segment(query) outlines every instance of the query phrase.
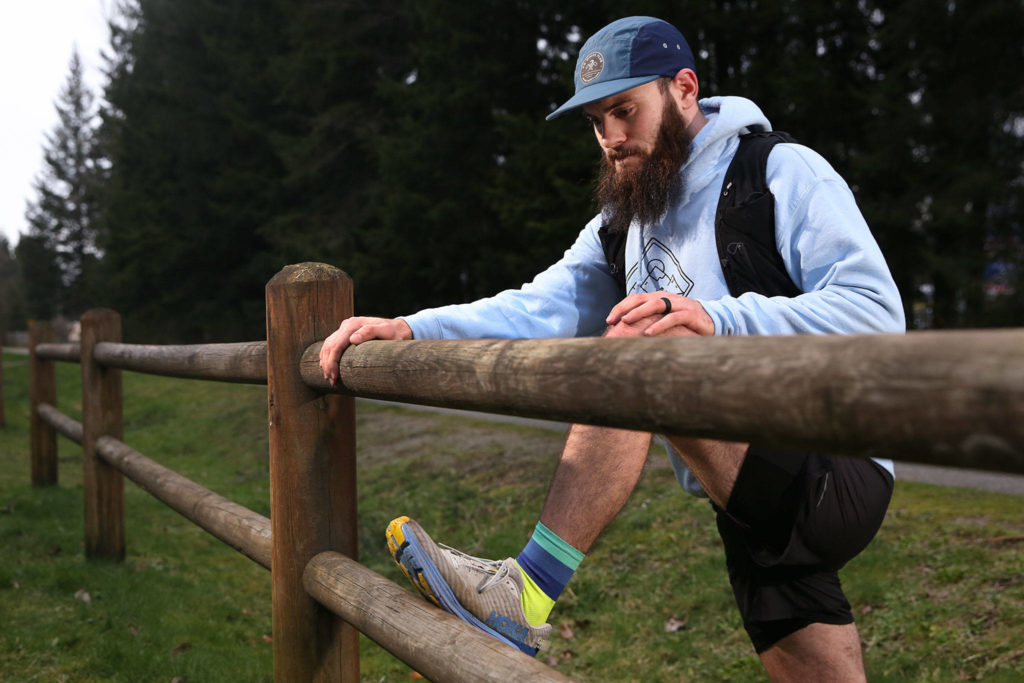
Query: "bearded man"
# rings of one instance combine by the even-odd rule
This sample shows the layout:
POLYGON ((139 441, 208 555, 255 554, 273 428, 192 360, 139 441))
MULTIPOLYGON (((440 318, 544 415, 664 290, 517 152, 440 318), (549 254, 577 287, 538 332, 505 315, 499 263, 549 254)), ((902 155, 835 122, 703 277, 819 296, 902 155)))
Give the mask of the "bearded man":
MULTIPOLYGON (((726 172, 744 133, 770 130, 769 122, 753 102, 738 97, 700 99, 692 52, 677 28, 651 17, 628 17, 606 26, 583 45, 575 74, 576 94, 547 118, 581 108, 604 154, 596 195, 601 212, 587 224, 562 259, 527 284, 472 303, 427 310, 397 319, 356 317, 345 321, 324 343, 319 362, 325 377, 335 384, 343 349, 370 339, 702 335, 902 332, 904 320, 900 297, 883 258, 845 182, 817 153, 794 143, 777 144, 767 157, 766 180, 774 200, 775 248, 798 295, 781 296, 755 291, 731 295, 716 244, 716 211, 726 172), (602 236, 625 234, 625 293, 603 248, 602 236)), ((769 675, 778 680, 861 680, 865 678, 858 633, 836 571, 870 542, 884 517, 893 486, 891 462, 768 449, 756 445, 665 435, 671 460, 684 487, 710 499, 724 545, 728 574, 744 626, 769 675)), ((559 595, 602 530, 623 507, 638 480, 653 436, 645 433, 578 425, 571 428, 536 529, 519 557, 496 561, 475 558, 436 543, 408 516, 394 519, 386 534, 395 559, 427 598, 511 645, 533 655, 551 633, 546 620, 559 595)))

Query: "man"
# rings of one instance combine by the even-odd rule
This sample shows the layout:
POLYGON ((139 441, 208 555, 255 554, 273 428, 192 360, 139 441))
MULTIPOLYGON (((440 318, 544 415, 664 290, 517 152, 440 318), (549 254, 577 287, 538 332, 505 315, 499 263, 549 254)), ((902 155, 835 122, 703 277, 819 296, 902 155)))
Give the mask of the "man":
MULTIPOLYGON (((319 364, 327 379, 337 382, 339 357, 347 346, 371 339, 533 337, 586 335, 631 336, 899 332, 905 328, 900 298, 882 256, 844 182, 820 156, 797 144, 777 144, 768 156, 767 182, 773 196, 777 251, 799 296, 730 295, 716 246, 715 214, 724 175, 744 132, 771 128, 754 103, 734 96, 699 100, 693 55, 683 36, 671 25, 647 16, 616 20, 589 39, 582 48, 575 75, 576 94, 547 118, 581 108, 604 154, 596 196, 601 209, 561 260, 528 284, 470 304, 443 307, 392 320, 358 317, 347 320, 324 343, 319 364), (626 298, 614 277, 599 236, 626 230, 626 298)), ((752 445, 666 435, 681 483, 696 480, 713 505, 726 552, 729 577, 745 627, 768 673, 775 679, 864 679, 859 637, 836 571, 866 546, 882 522, 893 486, 891 463, 779 451, 752 445)), ((545 623, 557 597, 599 534, 625 504, 641 473, 652 437, 647 433, 573 425, 534 534, 520 556, 498 562, 471 557, 435 543, 416 523, 402 516, 388 526, 388 543, 396 559, 425 597, 529 654, 546 641, 551 627, 545 623)))

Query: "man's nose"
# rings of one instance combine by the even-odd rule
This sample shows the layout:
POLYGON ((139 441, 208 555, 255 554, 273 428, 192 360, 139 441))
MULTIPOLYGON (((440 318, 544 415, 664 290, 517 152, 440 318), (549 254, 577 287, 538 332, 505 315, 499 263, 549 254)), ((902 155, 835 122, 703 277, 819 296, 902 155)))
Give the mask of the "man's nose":
POLYGON ((599 141, 602 147, 606 149, 613 149, 621 145, 626 141, 625 128, 622 124, 613 120, 602 122, 599 131, 599 141))

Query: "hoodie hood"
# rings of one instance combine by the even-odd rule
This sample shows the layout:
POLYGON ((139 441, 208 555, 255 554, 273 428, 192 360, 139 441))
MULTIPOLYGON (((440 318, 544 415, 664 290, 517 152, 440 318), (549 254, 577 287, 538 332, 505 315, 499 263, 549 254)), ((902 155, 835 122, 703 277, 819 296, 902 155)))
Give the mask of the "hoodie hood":
POLYGON ((735 146, 739 135, 750 132, 771 130, 771 124, 756 104, 746 98, 731 96, 706 98, 699 101, 700 110, 708 120, 692 141, 690 158, 682 169, 686 179, 684 194, 688 196, 698 192, 718 176, 720 160, 730 151, 730 146, 735 146))

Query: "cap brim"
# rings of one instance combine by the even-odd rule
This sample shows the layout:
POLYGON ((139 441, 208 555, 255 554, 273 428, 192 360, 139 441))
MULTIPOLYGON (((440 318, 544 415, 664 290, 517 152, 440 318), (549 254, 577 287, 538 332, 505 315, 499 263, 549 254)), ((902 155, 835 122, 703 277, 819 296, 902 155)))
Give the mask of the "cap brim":
POLYGON ((653 81, 661 76, 655 75, 612 80, 585 87, 550 114, 546 116, 546 120, 552 120, 586 104, 612 96, 633 88, 653 81))

